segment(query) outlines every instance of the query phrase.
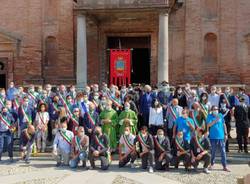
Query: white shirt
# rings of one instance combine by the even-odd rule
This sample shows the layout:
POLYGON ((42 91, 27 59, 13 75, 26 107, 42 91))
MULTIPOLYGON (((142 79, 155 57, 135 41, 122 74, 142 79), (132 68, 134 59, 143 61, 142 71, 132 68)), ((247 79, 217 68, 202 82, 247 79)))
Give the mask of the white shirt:
MULTIPOLYGON (((124 137, 124 136, 123 134, 120 138, 119 143, 121 144, 122 148, 122 154, 126 154, 129 153, 130 149, 129 148, 125 142, 124 137)), ((133 134, 129 134, 131 135, 128 135, 128 140, 131 145, 135 144, 134 143, 135 136, 133 134)))
POLYGON ((210 102, 211 106, 214 106, 219 107, 219 102, 220 96, 217 94, 209 94, 208 97, 208 101, 210 102))
POLYGON ((40 129, 45 126, 48 126, 43 124, 45 123, 46 124, 47 124, 49 120, 49 113, 47 112, 38 112, 37 111, 35 120, 37 128, 40 129))
MULTIPOLYGON (((62 151, 67 154, 71 152, 71 145, 64 139, 59 131, 56 134, 53 144, 53 149, 54 151, 58 149, 60 150, 64 150, 62 151)), ((72 140, 74 136, 73 132, 72 132, 68 130, 66 130, 66 135, 72 140)))
POLYGON ((163 111, 162 107, 158 108, 154 108, 150 107, 149 118, 149 125, 152 125, 159 126, 163 125, 163 111))

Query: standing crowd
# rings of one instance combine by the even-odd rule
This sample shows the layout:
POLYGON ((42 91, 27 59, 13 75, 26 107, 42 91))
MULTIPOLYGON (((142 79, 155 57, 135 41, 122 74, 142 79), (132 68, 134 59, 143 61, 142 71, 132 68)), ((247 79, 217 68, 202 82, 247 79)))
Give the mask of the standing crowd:
POLYGON ((249 95, 241 88, 236 93, 229 87, 223 89, 213 86, 208 90, 202 83, 193 89, 188 83, 183 87, 170 87, 168 82, 163 82, 158 86, 152 87, 148 85, 123 86, 119 87, 103 83, 100 87, 96 83, 81 90, 77 90, 72 84, 68 90, 64 84, 53 88, 48 83, 45 87, 30 85, 26 91, 22 86, 16 87, 12 81, 7 90, 0 89, 0 161, 3 152, 8 151, 11 163, 13 159, 13 139, 19 139, 20 159, 29 164, 31 152, 45 152, 50 146, 56 162, 56 166, 67 165, 74 169, 81 163, 84 168, 89 169, 88 161, 92 170, 96 168, 95 164, 96 160, 101 160, 101 170, 107 170, 112 160, 112 154, 119 153, 119 168, 130 164, 131 169, 135 167, 134 163, 137 158, 141 159, 141 169, 148 169, 151 174, 155 170, 168 170, 171 166, 178 168, 181 161, 188 172, 192 166, 196 172, 199 162, 203 162, 203 171, 208 174, 215 164, 215 154, 218 147, 221 153, 221 161, 224 171, 229 171, 227 164, 226 154, 229 150, 231 126, 231 120, 235 118, 238 147, 238 152, 248 153, 248 142, 250 119, 249 95))

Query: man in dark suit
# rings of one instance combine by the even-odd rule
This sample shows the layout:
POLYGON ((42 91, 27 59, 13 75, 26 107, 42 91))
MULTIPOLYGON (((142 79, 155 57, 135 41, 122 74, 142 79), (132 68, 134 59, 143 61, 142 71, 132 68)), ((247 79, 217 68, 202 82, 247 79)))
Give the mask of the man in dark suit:
POLYGON ((245 105, 245 100, 242 96, 239 100, 240 101, 240 105, 237 105, 235 108, 234 116, 235 116, 236 123, 236 127, 237 139, 239 148, 238 152, 242 152, 243 151, 242 146, 242 140, 243 138, 244 148, 245 153, 248 153, 248 139, 249 129, 250 121, 249 123, 250 115, 250 107, 247 107, 246 103, 245 105))
POLYGON ((140 114, 142 115, 143 119, 143 125, 144 125, 148 126, 149 120, 149 110, 151 106, 153 98, 153 95, 151 91, 151 87, 149 85, 145 85, 145 92, 140 98, 140 106, 139 104, 140 110, 140 114))

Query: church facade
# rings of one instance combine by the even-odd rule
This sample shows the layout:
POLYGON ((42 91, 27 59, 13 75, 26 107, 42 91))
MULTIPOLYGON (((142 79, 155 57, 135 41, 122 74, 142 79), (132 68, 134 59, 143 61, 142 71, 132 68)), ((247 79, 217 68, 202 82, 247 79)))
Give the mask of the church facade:
POLYGON ((28 1, 10 0, 3 3, 0 8, 0 87, 6 86, 8 82, 13 80, 20 84, 43 84, 47 83, 56 84, 76 84, 80 86, 91 83, 109 82, 109 49, 131 49, 131 77, 132 83, 147 83, 154 84, 166 80, 173 84, 179 84, 187 82, 194 83, 203 82, 209 84, 250 84, 250 2, 246 0, 225 0, 128 0, 46 0, 36 0, 28 1))

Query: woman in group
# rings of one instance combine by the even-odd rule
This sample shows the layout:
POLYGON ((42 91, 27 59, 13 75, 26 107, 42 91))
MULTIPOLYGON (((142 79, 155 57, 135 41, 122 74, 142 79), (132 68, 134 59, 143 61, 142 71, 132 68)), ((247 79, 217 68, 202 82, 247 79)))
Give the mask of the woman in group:
POLYGON ((156 99, 153 99, 152 104, 150 108, 149 117, 149 128, 150 132, 152 135, 156 135, 158 129, 163 129, 164 124, 163 119, 163 109, 161 105, 158 100, 158 99, 154 98, 156 99))

